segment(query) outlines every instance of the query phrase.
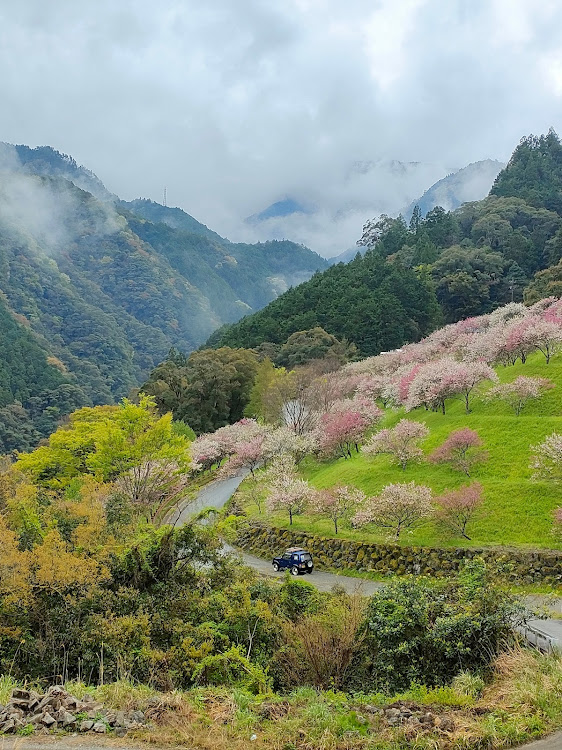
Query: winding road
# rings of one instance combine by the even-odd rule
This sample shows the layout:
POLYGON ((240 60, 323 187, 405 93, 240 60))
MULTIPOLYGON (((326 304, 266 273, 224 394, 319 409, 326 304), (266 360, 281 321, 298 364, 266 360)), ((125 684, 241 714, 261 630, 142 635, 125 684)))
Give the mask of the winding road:
POLYGON ((186 523, 203 510, 207 508, 212 508, 219 510, 227 503, 249 472, 245 469, 236 476, 226 479, 213 481, 203 487, 195 498, 172 510, 166 515, 165 522, 174 525, 182 525, 186 523))
MULTIPOLYGON (((223 480, 216 480, 205 486, 195 498, 169 515, 166 520, 177 525, 185 523, 206 508, 211 507, 219 510, 227 503, 243 480, 247 472, 235 477, 223 480)), ((314 571, 313 575, 305 579, 322 591, 329 591, 335 586, 340 586, 350 593, 360 593, 369 596, 385 585, 380 582, 320 571, 314 571)), ((562 649, 562 621, 554 619, 528 621, 529 629, 525 634, 530 643, 536 638, 536 645, 541 647, 546 643, 552 648, 562 649)), ((283 578, 284 573, 273 571, 271 561, 248 554, 225 544, 225 552, 239 556, 244 563, 261 574, 275 578, 283 578)), ((562 733, 557 733, 551 736, 524 746, 520 746, 519 750, 562 750, 562 733)))
MULTIPOLYGON (((182 525, 207 508, 221 509, 229 500, 245 477, 248 472, 243 472, 237 476, 222 480, 215 480, 204 487, 198 494, 196 498, 173 510, 166 517, 166 522, 175 525, 182 525)), ((307 576, 306 580, 312 582, 320 591, 329 591, 336 585, 340 586, 350 593, 357 592, 369 596, 385 584, 378 582, 314 570, 313 576, 307 576)), ((247 565, 263 575, 281 579, 285 576, 283 571, 276 572, 272 568, 271 561, 248 554, 225 543, 224 548, 226 553, 236 555, 247 565)))
MULTIPOLYGON (((137 743, 122 743, 80 735, 71 737, 60 738, 52 737, 39 738, 5 737, 0 738, 0 750, 99 750, 103 748, 114 750, 142 750, 148 746, 137 743)), ((204 487, 194 499, 169 513, 166 518, 166 522, 178 525, 185 523, 206 508, 210 507, 220 510, 234 493, 244 478, 245 472, 238 476, 224 480, 216 480, 204 487)), ((325 572, 315 571, 312 576, 305 578, 320 590, 328 591, 334 586, 340 586, 349 592, 358 592, 368 596, 382 587, 383 583, 325 572)), ((243 562, 261 574, 282 579, 283 573, 274 573, 270 561, 247 554, 225 544, 225 552, 239 555, 243 562)), ((535 620, 536 627, 558 647, 562 648, 562 621, 552 620, 535 620)), ((562 750, 562 733, 557 733, 549 737, 520 747, 519 750, 562 750)))
MULTIPOLYGON (((222 480, 215 480, 204 487, 195 498, 169 514, 165 521, 178 525, 185 523, 206 508, 211 507, 219 510, 227 503, 243 480, 248 472, 244 471, 237 476, 222 480)), ((316 570, 313 574, 305 579, 322 591, 329 591, 335 586, 340 586, 350 593, 359 592, 368 597, 385 585, 380 582, 316 570)), ((562 651, 562 619, 530 619, 524 634, 528 642, 544 650, 555 648, 562 651)), ((284 572, 274 573, 270 560, 248 554, 225 544, 225 551, 239 556, 245 564, 264 575, 275 578, 283 578, 284 572)), ((536 597, 529 597, 529 604, 536 606, 537 602, 536 597)), ((562 740, 559 748, 562 750, 562 740)))

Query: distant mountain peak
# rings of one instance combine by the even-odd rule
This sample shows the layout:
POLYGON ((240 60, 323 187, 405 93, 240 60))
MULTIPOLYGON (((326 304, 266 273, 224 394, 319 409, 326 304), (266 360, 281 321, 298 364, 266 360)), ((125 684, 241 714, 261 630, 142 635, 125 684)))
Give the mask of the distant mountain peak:
POLYGON ((394 215, 430 185, 452 171, 449 164, 374 158, 352 161, 335 167, 324 175, 316 175, 316 186, 307 179, 308 188, 300 187, 298 194, 289 192, 276 202, 255 213, 245 220, 246 236, 258 240, 288 237, 297 242, 313 248, 326 257, 336 256, 345 248, 349 248, 355 241, 358 227, 374 216, 383 213, 394 215))
POLYGON ((104 184, 93 172, 76 162, 74 158, 67 154, 58 151, 50 146, 39 146, 32 148, 26 145, 0 142, 0 169, 52 177, 61 177, 68 180, 78 187, 90 193, 100 200, 105 201, 112 201, 118 197, 108 191, 104 184))
POLYGON ((315 207, 309 206, 291 197, 288 197, 273 203, 263 210, 246 218, 245 222, 249 224, 258 224, 269 219, 286 217, 295 214, 312 214, 316 211, 315 207))
POLYGON ((419 206, 423 217, 438 204, 446 210, 453 210, 457 208, 463 203, 482 199, 488 194, 497 176, 505 166, 501 161, 487 159, 472 163, 463 168, 453 172, 435 183, 423 193, 421 197, 413 201, 402 212, 406 220, 410 219, 415 205, 419 206))

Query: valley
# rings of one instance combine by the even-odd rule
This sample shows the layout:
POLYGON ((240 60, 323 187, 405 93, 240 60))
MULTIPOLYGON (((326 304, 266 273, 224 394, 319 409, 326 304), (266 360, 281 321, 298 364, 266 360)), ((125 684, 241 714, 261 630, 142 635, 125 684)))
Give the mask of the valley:
POLYGON ((0 750, 558 750, 562 745, 562 3, 369 0, 93 2, 21 0, 0 8, 0 750))
POLYGON ((367 750, 505 748, 537 738, 562 727, 562 663, 557 647, 560 625, 553 611, 562 578, 561 455, 562 322, 560 298, 547 292, 557 283, 562 227, 560 140, 551 134, 522 141, 488 197, 452 210, 413 208, 411 221, 381 217, 364 226, 361 258, 330 266, 316 254, 287 240, 255 245, 231 243, 180 210, 143 200, 120 202, 92 175, 55 151, 20 150, 20 166, 2 173, 0 211, 1 308, 0 505, 0 705, 0 733, 28 735, 81 733, 82 742, 98 743, 94 735, 127 736, 135 742, 218 750, 241 747, 367 750), (294 545, 307 546, 317 566, 313 576, 271 575, 269 558, 294 545), (532 159, 549 162, 550 181, 533 177, 532 159))
MULTIPOLYGON (((32 341, 36 349, 43 351, 45 374, 65 385, 63 394, 38 382, 23 395, 15 409, 14 394, 5 393, 0 400, 0 407, 11 426, 1 443, 3 452, 29 447, 49 433, 57 420, 82 404, 112 403, 136 388, 173 346, 187 352, 197 348, 216 327, 264 305, 280 293, 328 264, 313 252, 287 241, 248 246, 227 242, 179 209, 171 209, 146 201, 127 204, 116 202, 96 177, 67 157, 47 148, 33 150, 4 144, 0 177, 0 308, 11 317, 10 336, 32 341), (76 185, 93 190, 93 194, 76 185)), ((21 364, 8 357, 7 366, 15 376, 21 364)))

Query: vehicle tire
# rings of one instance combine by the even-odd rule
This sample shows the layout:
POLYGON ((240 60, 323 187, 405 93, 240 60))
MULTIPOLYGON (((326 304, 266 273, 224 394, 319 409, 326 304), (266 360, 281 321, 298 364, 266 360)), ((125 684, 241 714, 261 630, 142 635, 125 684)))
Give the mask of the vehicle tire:
POLYGON ((291 574, 294 576, 298 576, 299 572, 298 568, 297 566, 293 566, 291 569, 291 574))
POLYGON ((312 574, 313 570, 314 569, 307 569, 307 571, 305 571, 309 574, 312 574))
POLYGON ((273 565, 273 570, 276 572, 280 571, 279 570, 279 564, 276 562, 274 562, 273 565))

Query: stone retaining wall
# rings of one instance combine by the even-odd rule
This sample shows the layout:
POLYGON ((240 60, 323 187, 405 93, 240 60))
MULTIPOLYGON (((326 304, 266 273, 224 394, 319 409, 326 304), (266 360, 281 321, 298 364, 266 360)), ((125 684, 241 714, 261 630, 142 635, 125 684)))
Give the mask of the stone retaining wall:
POLYGON ((562 552, 545 550, 530 551, 511 548, 450 548, 406 547, 393 544, 378 544, 315 536, 307 533, 252 523, 239 532, 236 544, 243 549, 263 557, 279 555, 289 546, 302 546, 312 552, 317 568, 366 571, 374 571, 381 574, 423 574, 440 577, 454 574, 463 561, 480 556, 490 565, 502 572, 508 580, 526 583, 562 584, 562 552))

